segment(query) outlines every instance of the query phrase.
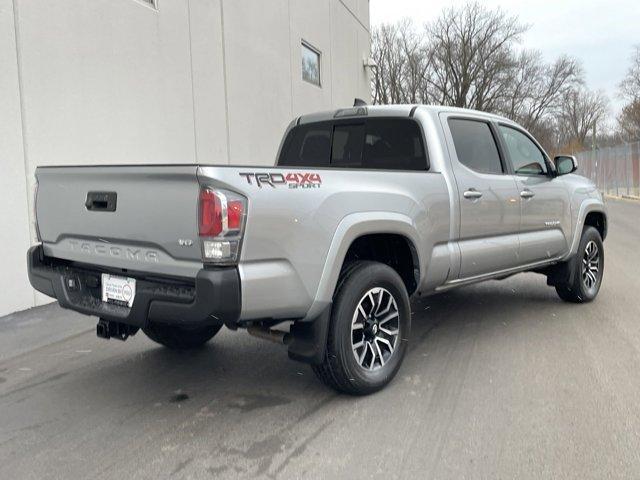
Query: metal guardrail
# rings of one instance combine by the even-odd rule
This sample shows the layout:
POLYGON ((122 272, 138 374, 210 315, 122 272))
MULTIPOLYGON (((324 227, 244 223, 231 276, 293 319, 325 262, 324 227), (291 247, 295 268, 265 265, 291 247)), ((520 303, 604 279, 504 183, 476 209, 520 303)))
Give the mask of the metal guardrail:
POLYGON ((586 151, 576 154, 579 169, 577 173, 590 178, 604 194, 619 196, 623 195, 640 196, 640 142, 633 142, 611 147, 600 148, 593 151, 586 151))

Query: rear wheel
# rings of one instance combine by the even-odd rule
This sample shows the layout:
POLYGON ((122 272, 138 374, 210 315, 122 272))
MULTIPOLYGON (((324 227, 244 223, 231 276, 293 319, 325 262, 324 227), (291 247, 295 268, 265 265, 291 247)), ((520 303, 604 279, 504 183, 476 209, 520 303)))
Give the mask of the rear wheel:
POLYGON ((405 356, 410 328, 410 306, 407 291, 399 275, 390 267, 382 263, 363 261, 354 263, 345 269, 341 276, 334 298, 325 357, 322 364, 313 367, 315 374, 327 385, 341 392, 356 395, 369 394, 381 389, 394 378, 405 356))
POLYGON ((603 243, 600 234, 597 229, 589 226, 584 229, 578 250, 578 252, 572 260, 573 278, 557 284, 555 287, 559 297, 565 301, 575 303, 584 303, 592 301, 597 296, 602 282, 604 267, 604 254, 603 243))
POLYGON ((206 326, 200 327, 189 327, 152 323, 143 329, 143 332, 153 341, 171 349, 180 350, 195 348, 201 346, 210 340, 221 329, 221 325, 206 326))

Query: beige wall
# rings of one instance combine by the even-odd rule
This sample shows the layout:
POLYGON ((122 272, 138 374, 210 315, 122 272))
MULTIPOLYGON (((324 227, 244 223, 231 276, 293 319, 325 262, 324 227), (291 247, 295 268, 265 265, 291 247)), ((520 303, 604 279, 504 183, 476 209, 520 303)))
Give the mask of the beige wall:
POLYGON ((34 295, 27 282, 24 257, 30 241, 31 184, 35 168, 40 165, 143 163, 207 163, 272 164, 284 128, 293 117, 306 112, 351 105, 354 97, 369 98, 369 81, 362 62, 369 54, 369 1, 361 0, 159 0, 159 10, 148 7, 143 0, 66 0, 62 2, 35 2, 28 0, 0 0, 0 161, 3 167, 0 185, 2 194, 0 244, 9 260, 4 260, 0 282, 0 315, 46 300, 34 295), (301 77, 301 38, 321 51, 321 88, 304 82, 301 77))

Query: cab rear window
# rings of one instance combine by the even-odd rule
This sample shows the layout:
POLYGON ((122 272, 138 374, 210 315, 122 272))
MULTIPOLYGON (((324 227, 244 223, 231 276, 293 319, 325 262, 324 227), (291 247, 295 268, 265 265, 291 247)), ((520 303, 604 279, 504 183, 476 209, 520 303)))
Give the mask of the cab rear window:
POLYGON ((371 119, 344 120, 300 125, 293 128, 285 139, 278 162, 279 166, 342 168, 359 168, 393 170, 423 171, 428 169, 427 155, 421 131, 416 121, 404 118, 369 118, 371 119))
POLYGON ((367 168, 382 169, 413 170, 427 170, 427 161, 420 128, 415 121, 404 119, 372 119, 367 122, 364 150, 365 163, 367 168))
POLYGON ((284 166, 315 167, 323 167, 328 166, 331 147, 331 125, 327 124, 310 124, 298 126, 291 130, 284 143, 278 164, 284 166))

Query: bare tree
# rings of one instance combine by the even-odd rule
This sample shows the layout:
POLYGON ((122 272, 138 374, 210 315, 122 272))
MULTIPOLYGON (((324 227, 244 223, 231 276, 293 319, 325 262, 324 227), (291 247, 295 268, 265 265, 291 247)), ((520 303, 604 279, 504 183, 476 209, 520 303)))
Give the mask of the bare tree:
POLYGON ((580 88, 574 90, 565 96, 562 106, 561 117, 565 135, 569 140, 574 139, 578 141, 581 145, 585 146, 585 141, 588 134, 595 124, 605 118, 608 111, 608 98, 600 91, 591 91, 584 88, 580 88))
POLYGON ((517 60, 508 94, 507 108, 501 109, 501 113, 519 122, 527 129, 534 130, 541 127, 543 123, 549 123, 551 118, 557 115, 560 111, 563 99, 582 83, 582 69, 576 60, 563 55, 551 64, 545 64, 542 60, 540 53, 535 51, 522 51, 517 60))
POLYGON ((372 37, 372 54, 377 66, 373 72, 372 82, 374 103, 428 103, 427 93, 424 87, 429 68, 429 57, 426 44, 422 36, 417 33, 412 23, 408 20, 404 20, 396 25, 386 25, 374 30, 372 37))
POLYGON ((435 99, 442 104, 481 110, 495 110, 507 91, 515 61, 512 48, 526 28, 518 23, 517 18, 508 16, 501 10, 489 10, 478 3, 470 3, 459 9, 448 9, 432 24, 426 28, 430 43, 432 74, 428 79, 428 83, 435 99))
POLYGON ((499 9, 491 10, 478 3, 469 3, 461 7, 444 10, 440 17, 420 31, 408 20, 374 29, 372 36, 372 54, 377 64, 371 77, 374 103, 434 103, 499 113, 517 121, 539 138, 544 146, 551 150, 557 150, 561 144, 571 142, 577 134, 583 144, 586 134, 580 123, 593 116, 600 117, 599 107, 607 103, 603 95, 587 93, 583 88, 583 73, 580 64, 572 57, 562 56, 550 63, 545 62, 539 52, 519 48, 520 35, 527 29, 518 20, 499 9))
POLYGON ((618 124, 622 137, 629 141, 635 141, 640 140, 640 100, 636 100, 626 105, 622 110, 618 117, 618 124))
POLYGON ((378 103, 387 104, 400 102, 400 94, 398 87, 401 81, 402 63, 404 60, 400 54, 397 39, 397 26, 389 25, 386 25, 374 30, 372 36, 372 56, 377 65, 373 72, 372 85, 373 83, 373 99, 374 103, 378 103))
POLYGON ((640 45, 636 45, 631 59, 632 63, 619 87, 620 89, 620 96, 626 100, 627 102, 618 116, 618 126, 621 135, 630 141, 640 140, 640 45))
POLYGON ((400 53, 405 61, 403 65, 401 88, 403 99, 403 103, 418 103, 423 101, 421 87, 427 75, 429 65, 428 60, 428 54, 422 36, 418 35, 412 23, 408 20, 403 20, 398 29, 398 40, 400 53))
POLYGON ((538 52, 525 50, 521 52, 515 60, 513 72, 511 77, 510 86, 505 96, 504 101, 499 110, 506 116, 513 119, 519 119, 526 118, 528 108, 523 99, 532 97, 533 96, 542 75, 543 66, 541 62, 541 56, 538 52))
POLYGON ((631 59, 632 63, 624 79, 620 84, 620 92, 623 98, 627 99, 631 103, 640 100, 640 45, 635 45, 631 59))

